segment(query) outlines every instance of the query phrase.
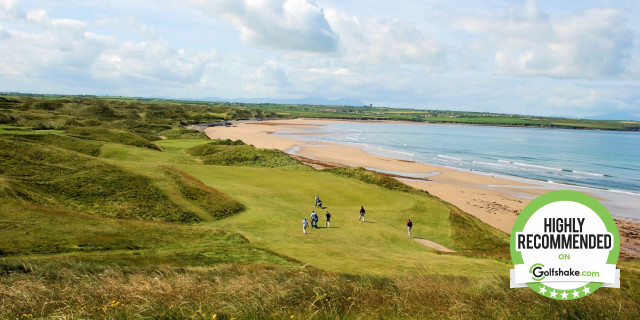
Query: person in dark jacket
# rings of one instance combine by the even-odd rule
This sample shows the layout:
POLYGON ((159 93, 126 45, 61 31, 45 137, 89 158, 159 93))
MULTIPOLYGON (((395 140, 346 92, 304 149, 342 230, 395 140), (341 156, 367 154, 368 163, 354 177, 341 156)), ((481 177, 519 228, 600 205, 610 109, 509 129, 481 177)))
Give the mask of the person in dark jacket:
POLYGON ((358 220, 359 222, 361 218, 364 223, 365 219, 365 212, 366 212, 363 206, 361 206, 361 208, 359 212, 360 215, 359 216, 358 220))
POLYGON ((411 237, 411 231, 413 224, 411 220, 409 218, 407 222, 408 223, 406 223, 408 231, 408 237, 411 237))

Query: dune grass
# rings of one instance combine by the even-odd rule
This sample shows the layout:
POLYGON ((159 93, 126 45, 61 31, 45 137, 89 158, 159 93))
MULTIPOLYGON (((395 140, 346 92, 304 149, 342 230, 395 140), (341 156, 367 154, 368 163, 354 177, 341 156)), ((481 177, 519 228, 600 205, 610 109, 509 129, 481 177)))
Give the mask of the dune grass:
POLYGON ((335 168, 326 169, 323 171, 346 177, 353 178, 366 183, 377 185, 387 189, 408 192, 420 192, 420 191, 386 175, 359 167, 337 167, 335 168))
POLYGON ((209 138, 203 133, 197 130, 176 128, 175 129, 171 129, 163 131, 158 132, 158 135, 166 138, 167 139, 195 139, 208 140, 209 138))
POLYGON ((169 167, 164 167, 164 173, 172 179, 184 197, 201 207, 211 218, 216 220, 231 216, 244 210, 244 207, 241 203, 234 200, 228 196, 209 186, 194 177, 187 174, 179 170, 169 167))
POLYGON ((245 145, 241 141, 237 142, 219 140, 211 143, 195 146, 185 150, 186 153, 200 158, 204 164, 211 165, 236 166, 270 167, 268 168, 303 166, 300 162, 290 157, 285 153, 281 151, 272 149, 260 149, 249 145, 245 145))
POLYGON ((204 145, 211 142, 210 140, 190 139, 184 139, 174 140, 170 139, 168 140, 164 140, 156 141, 153 143, 161 147, 168 153, 187 155, 191 158, 191 157, 188 153, 184 152, 187 149, 200 145, 204 145))
MULTIPOLYGON (((30 261, 31 257, 37 260, 55 260, 59 257, 68 257, 72 255, 81 260, 85 257, 89 260, 104 257, 110 262, 119 262, 127 266, 163 264, 175 266, 194 265, 209 265, 213 263, 221 263, 205 257, 223 254, 225 250, 230 250, 234 247, 239 251, 254 250, 247 240, 237 233, 215 229, 136 220, 128 220, 108 218, 19 201, 3 201, 0 205, 0 225, 3 229, 3 235, 0 239, 1 257, 6 258, 15 258, 30 261), (206 254, 200 259, 186 259, 191 255, 195 256, 199 254, 206 254)), ((228 263, 235 259, 218 257, 220 261, 228 263)))
POLYGON ((127 130, 109 129, 98 127, 72 127, 64 131, 66 132, 64 133, 70 136, 93 140, 121 143, 122 144, 162 151, 159 147, 148 140, 127 130))
POLYGON ((41 134, 37 135, 30 135, 24 136, 25 140, 36 142, 40 144, 61 148, 92 156, 96 156, 100 155, 101 149, 105 143, 100 141, 96 141, 67 136, 60 134, 41 134))
POLYGON ((338 274, 291 265, 276 267, 257 264, 241 265, 218 264, 204 267, 177 268, 164 265, 143 265, 132 268, 119 268, 105 261, 90 261, 70 257, 65 259, 38 262, 14 260, 0 262, 0 295, 4 297, 0 302, 0 317, 7 318, 51 317, 117 319, 188 319, 233 319, 390 319, 587 319, 591 318, 614 319, 636 319, 640 309, 640 291, 631 289, 639 284, 637 275, 622 277, 621 289, 604 288, 586 298, 570 301, 559 301, 545 298, 526 288, 510 289, 508 279, 504 276, 481 280, 439 275, 407 274, 392 278, 383 276, 338 274))
POLYGON ((196 215, 177 206, 147 177, 124 170, 107 162, 75 152, 16 139, 0 138, 0 177, 19 182, 33 193, 38 203, 52 203, 70 209, 99 215, 123 218, 135 218, 181 222, 192 222, 198 220, 196 215))

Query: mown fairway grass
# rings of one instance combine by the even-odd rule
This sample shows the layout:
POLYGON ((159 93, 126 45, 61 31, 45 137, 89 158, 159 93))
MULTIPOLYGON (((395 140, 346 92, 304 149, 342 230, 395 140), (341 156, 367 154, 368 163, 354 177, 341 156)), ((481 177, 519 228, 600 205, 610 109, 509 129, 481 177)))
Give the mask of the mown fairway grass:
POLYGON ((438 253, 409 239, 404 226, 407 218, 411 218, 414 223, 413 235, 440 243, 454 249, 458 248, 451 236, 448 207, 439 201, 425 196, 387 190, 380 187, 309 169, 272 169, 208 166, 178 165, 177 167, 228 194, 234 194, 238 200, 246 205, 246 211, 226 219, 204 225, 239 231, 254 243, 322 269, 340 272, 393 275, 422 268, 433 274, 488 276, 507 273, 508 265, 498 261, 438 253), (309 229, 306 237, 302 232, 302 218, 310 219, 315 194, 319 194, 326 209, 315 209, 320 216, 320 225, 324 226, 324 213, 328 210, 332 215, 331 228, 309 229), (359 205, 365 205, 367 222, 357 222, 359 205))
MULTIPOLYGON (((483 275, 504 274, 509 266, 504 260, 470 258, 463 255, 442 254, 408 239, 405 226, 406 219, 411 218, 414 223, 413 236, 435 241, 455 250, 464 249, 456 241, 450 223, 450 207, 440 201, 425 194, 415 194, 390 190, 327 172, 319 172, 306 167, 286 168, 262 168, 175 164, 178 168, 227 194, 233 194, 235 198, 246 206, 246 210, 240 214, 205 225, 239 231, 256 244, 326 270, 341 272, 390 275, 419 270, 434 274, 483 275), (302 218, 309 220, 312 209, 320 215, 320 229, 308 229, 308 235, 302 235, 302 218), (366 222, 357 222, 360 204, 367 209, 366 222), (316 193, 320 196, 326 209, 314 208, 314 197, 316 193), (331 228, 324 228, 326 210, 332 213, 331 228)), ((183 155, 185 149, 198 145, 196 141, 180 141, 164 140, 155 142, 171 153, 183 155)), ((497 233, 501 240, 506 241, 506 235, 497 233)))

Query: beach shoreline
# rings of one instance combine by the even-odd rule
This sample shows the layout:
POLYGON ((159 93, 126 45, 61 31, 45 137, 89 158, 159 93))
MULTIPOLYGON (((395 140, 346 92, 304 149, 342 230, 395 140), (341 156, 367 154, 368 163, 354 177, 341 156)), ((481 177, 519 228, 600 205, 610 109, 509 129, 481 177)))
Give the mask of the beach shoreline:
MULTIPOLYGON (((317 169, 335 166, 357 166, 389 174, 400 181, 418 189, 424 190, 437 197, 456 206, 495 228, 509 234, 519 212, 534 198, 549 191, 561 189, 584 189, 584 188, 558 184, 556 185, 498 174, 471 172, 458 169, 377 155, 355 146, 335 143, 299 140, 290 137, 308 135, 308 130, 329 122, 354 122, 343 120, 309 119, 292 119, 288 120, 256 121, 240 122, 231 127, 210 127, 204 131, 211 139, 225 139, 240 140, 259 148, 278 149, 296 157, 301 161, 317 169), (287 133, 288 137, 278 136, 276 133, 287 133)), ((633 221, 629 217, 619 216, 615 218, 621 237, 621 258, 640 258, 640 223, 633 221)), ((606 203, 608 195, 598 190, 580 190, 602 201, 606 203)))

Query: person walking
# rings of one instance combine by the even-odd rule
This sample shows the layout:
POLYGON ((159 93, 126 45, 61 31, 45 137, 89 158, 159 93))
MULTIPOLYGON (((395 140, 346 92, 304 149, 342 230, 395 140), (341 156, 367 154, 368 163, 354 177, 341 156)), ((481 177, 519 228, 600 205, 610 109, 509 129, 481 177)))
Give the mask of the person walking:
POLYGON ((311 218, 311 227, 314 228, 318 228, 317 226, 318 218, 317 213, 316 215, 315 211, 312 211, 311 218))
POLYGON ((308 226, 308 222, 306 218, 304 218, 302 223, 303 225, 303 234, 307 234, 306 230, 308 226))
POLYGON ((411 231, 413 224, 411 220, 409 218, 407 222, 406 226, 407 224, 408 233, 408 237, 411 237, 411 231))
POLYGON ((363 206, 361 206, 361 208, 359 212, 360 215, 359 216, 358 220, 359 222, 361 218, 364 223, 365 219, 365 212, 366 212, 363 206))
POLYGON ((325 225, 328 229, 330 226, 330 221, 331 215, 327 210, 326 215, 326 221, 325 225))

